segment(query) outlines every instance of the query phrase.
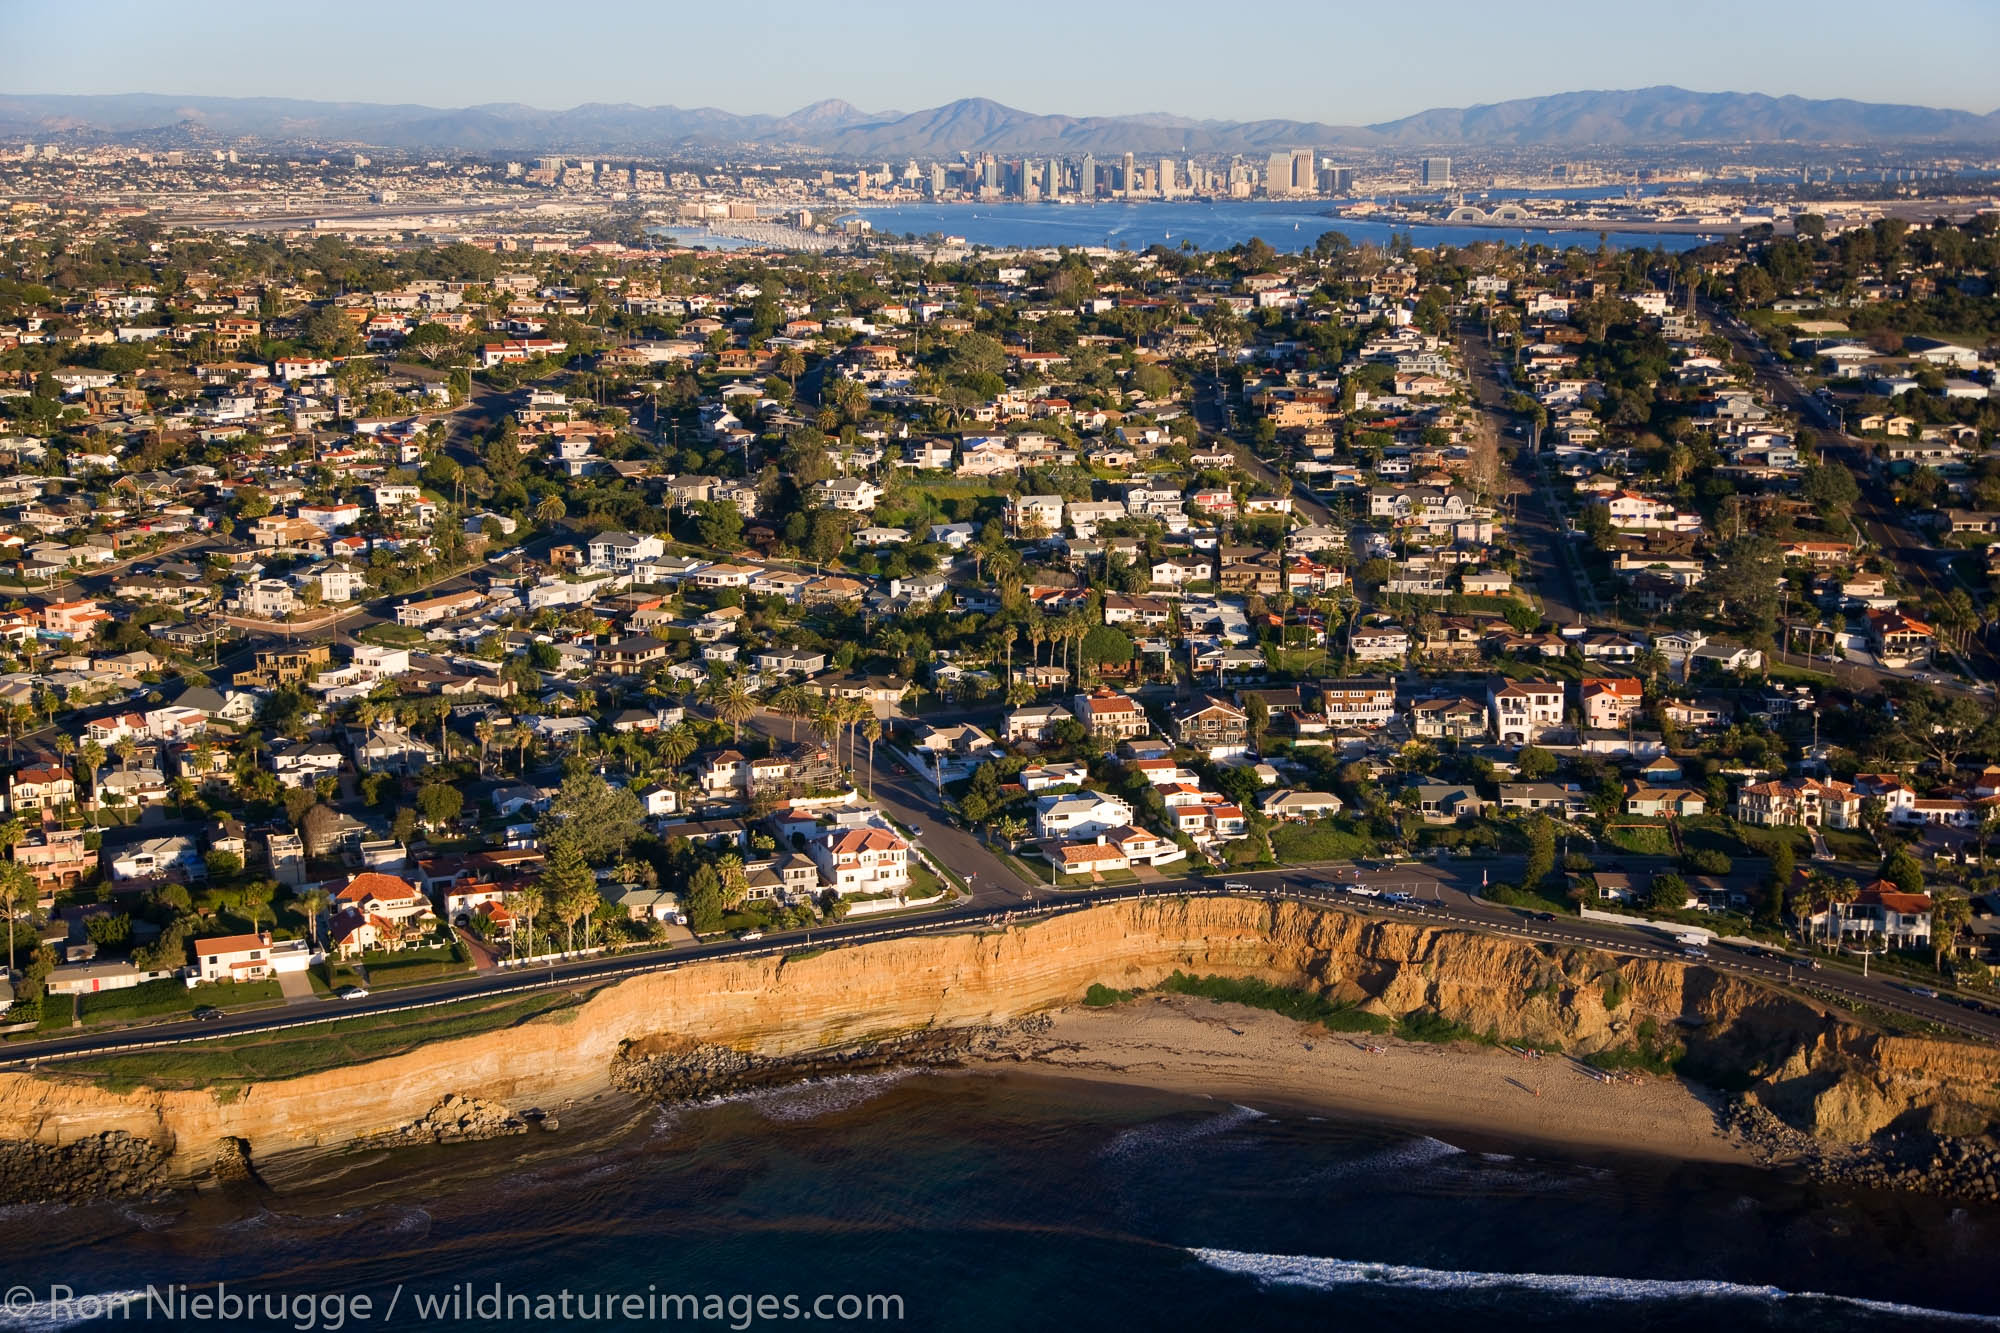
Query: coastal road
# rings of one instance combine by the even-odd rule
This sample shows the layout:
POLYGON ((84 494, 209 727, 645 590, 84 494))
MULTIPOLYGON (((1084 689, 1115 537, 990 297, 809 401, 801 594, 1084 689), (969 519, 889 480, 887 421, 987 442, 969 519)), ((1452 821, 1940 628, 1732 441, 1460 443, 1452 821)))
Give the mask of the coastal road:
MULTIPOLYGON (((1518 865, 1517 857, 1477 865, 1461 862, 1437 866, 1409 863, 1370 868, 1342 864, 1257 871, 1168 884, 1045 893, 1038 902, 971 901, 950 910, 887 921, 850 921, 757 941, 723 940, 674 949, 568 960, 544 967, 483 973, 415 986, 353 1002, 326 1002, 307 1015, 290 1007, 226 1015, 207 1023, 186 1020, 112 1032, 82 1033, 11 1045, 0 1052, 0 1067, 28 1067, 69 1056, 136 1051, 228 1036, 275 1032, 353 1017, 394 1013, 458 1001, 558 989, 581 990, 630 976, 717 958, 774 956, 804 948, 830 947, 937 932, 994 928, 1062 911, 1139 898, 1210 894, 1305 902, 1376 919, 1396 919, 1519 939, 1542 945, 1588 947, 1623 956, 1688 962, 1666 931, 1535 914, 1486 902, 1475 895, 1488 870, 1518 865), (1412 896, 1407 904, 1314 888, 1323 882, 1356 882, 1412 896)), ((1902 983, 1831 969, 1807 971, 1772 955, 1717 945, 1699 965, 1768 984, 1818 993, 1833 1003, 1857 1003, 1914 1017, 2000 1043, 2000 1015, 1917 995, 1902 983)))

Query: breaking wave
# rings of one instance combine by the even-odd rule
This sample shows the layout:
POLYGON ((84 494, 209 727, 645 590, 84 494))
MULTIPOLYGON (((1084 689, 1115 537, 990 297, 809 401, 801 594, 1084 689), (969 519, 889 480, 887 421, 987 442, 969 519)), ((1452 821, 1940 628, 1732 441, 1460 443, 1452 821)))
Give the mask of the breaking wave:
POLYGON ((1630 1302, 1656 1300, 1720 1299, 1769 1302, 1828 1303, 1890 1316, 2000 1328, 2000 1316, 1939 1310, 1893 1302, 1720 1281, 1630 1278, 1604 1276, 1458 1271, 1317 1257, 1249 1253, 1196 1247, 1188 1252, 1208 1267, 1253 1278, 1263 1284, 1329 1291, 1360 1286, 1449 1293, 1500 1291, 1532 1292, 1579 1302, 1630 1302))

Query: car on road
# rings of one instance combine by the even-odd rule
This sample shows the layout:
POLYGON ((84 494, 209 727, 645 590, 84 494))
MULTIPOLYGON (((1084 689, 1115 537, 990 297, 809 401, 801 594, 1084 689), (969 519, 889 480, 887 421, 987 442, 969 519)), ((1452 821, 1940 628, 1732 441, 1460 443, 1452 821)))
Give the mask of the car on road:
POLYGON ((1706 960, 1709 956, 1706 950, 1699 946, 1688 945, 1681 949, 1683 956, 1695 960, 1706 960))
POLYGON ((1902 988, 1915 997, 1928 1000, 1936 1000, 1940 998, 1939 992, 1931 988, 1918 986, 1906 986, 1902 988))
POLYGON ((1308 886, 1311 891, 1322 893, 1346 892, 1351 886, 1347 884, 1329 881, 1313 881, 1308 886))
POLYGON ((348 985, 340 988, 336 993, 338 997, 344 1000, 355 1000, 366 998, 369 994, 368 988, 356 985, 348 985))
POLYGON ((1223 882, 1222 889, 1227 892, 1252 892, 1252 887, 1248 882, 1235 880, 1223 882))
POLYGON ((736 936, 739 941, 748 942, 761 941, 764 937, 764 933, 760 930, 752 928, 739 931, 736 936))
POLYGON ((1546 922, 1553 921, 1557 919, 1555 914, 1547 911, 1537 911, 1529 914, 1531 920, 1546 922))
POLYGON ((1384 901, 1399 904, 1411 904, 1417 901, 1414 895, 1407 892, 1393 891, 1382 895, 1384 901))
POLYGON ((192 1011, 192 1018, 198 1022, 203 1022, 219 1020, 222 1016, 222 1011, 217 1007, 210 1005, 202 1005, 192 1011))
POLYGON ((921 827, 911 826, 909 832, 912 839, 922 837, 923 831, 921 827))

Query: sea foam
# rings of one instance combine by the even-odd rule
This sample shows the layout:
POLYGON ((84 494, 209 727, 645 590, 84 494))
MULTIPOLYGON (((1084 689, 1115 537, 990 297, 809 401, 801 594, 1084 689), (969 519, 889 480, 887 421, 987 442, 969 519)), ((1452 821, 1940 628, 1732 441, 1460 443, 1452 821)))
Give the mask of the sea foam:
POLYGON ((1581 1302, 1716 1299, 1774 1302, 1826 1302, 1892 1316, 2000 1328, 2000 1316, 1939 1310, 1899 1303, 1714 1280, 1624 1278, 1606 1276, 1458 1271, 1317 1257, 1249 1253, 1196 1247, 1188 1252, 1203 1263, 1218 1270, 1249 1276, 1264 1284, 1332 1291, 1361 1285, 1447 1293, 1509 1290, 1531 1292, 1581 1302))

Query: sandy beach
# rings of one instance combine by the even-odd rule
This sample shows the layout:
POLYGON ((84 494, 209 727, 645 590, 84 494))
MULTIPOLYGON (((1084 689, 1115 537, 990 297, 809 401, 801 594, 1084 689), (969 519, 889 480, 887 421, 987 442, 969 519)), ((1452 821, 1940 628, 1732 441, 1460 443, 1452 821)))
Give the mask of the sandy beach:
POLYGON ((1267 1012, 1190 997, 1158 995, 1103 1009, 1072 1008, 1055 1013, 1047 1031, 1018 1037, 993 1058, 996 1063, 1028 1062, 1063 1076, 1136 1084, 1193 1094, 1328 1110, 1428 1130, 1466 1129, 1500 1139, 1754 1165, 1760 1158, 1721 1128, 1708 1093, 1680 1080, 1656 1077, 1605 1084, 1560 1055, 1529 1060, 1507 1050, 1464 1043, 1443 1045, 1335 1033, 1267 1012))

